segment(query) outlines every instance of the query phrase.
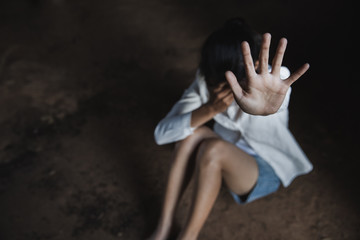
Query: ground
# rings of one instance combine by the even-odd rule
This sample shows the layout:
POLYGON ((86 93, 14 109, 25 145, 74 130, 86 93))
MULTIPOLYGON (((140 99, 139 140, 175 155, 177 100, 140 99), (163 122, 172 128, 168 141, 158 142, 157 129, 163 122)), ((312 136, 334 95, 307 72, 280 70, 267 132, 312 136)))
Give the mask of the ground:
MULTIPOLYGON (((314 170, 309 174, 298 178, 287 188, 282 188, 276 193, 245 206, 236 205, 224 186, 198 239, 276 239, 309 240, 360 239, 358 160, 359 134, 357 111, 359 82, 355 78, 354 45, 352 35, 355 7, 344 1, 257 1, 228 1, 106 0, 102 1, 86 0, 14 0, 0 3, 0 220, 0 240, 113 239, 140 240, 149 235, 156 225, 170 163, 172 145, 156 146, 153 137, 154 128, 194 78, 199 58, 199 49, 206 36, 229 17, 242 16, 260 32, 271 32, 275 42, 285 35, 289 43, 284 63, 292 71, 305 62, 311 63, 310 71, 294 84, 290 109, 290 129, 314 165, 314 170)), ((192 183, 181 202, 176 218, 175 236, 183 223, 190 203, 192 183)))

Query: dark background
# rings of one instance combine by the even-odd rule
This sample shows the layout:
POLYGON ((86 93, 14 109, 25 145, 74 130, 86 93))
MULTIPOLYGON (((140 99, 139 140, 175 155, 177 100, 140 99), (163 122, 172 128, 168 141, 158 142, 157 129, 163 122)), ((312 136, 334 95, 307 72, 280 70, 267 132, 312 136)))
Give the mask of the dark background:
MULTIPOLYGON (((105 0, 101 1, 85 0, 13 0, 0 2, 0 240, 25 239, 144 239, 156 226, 170 162, 172 146, 157 146, 153 139, 153 129, 194 78, 199 58, 199 49, 206 36, 218 27, 229 17, 242 16, 260 33, 269 32, 273 35, 273 52, 279 39, 285 35, 289 42, 284 63, 292 71, 308 61, 312 68, 294 85, 290 107, 290 128, 314 165, 314 169, 310 174, 297 178, 290 187, 280 189, 278 193, 244 206, 236 206, 224 187, 198 239, 360 239, 358 160, 359 139, 358 96, 357 57, 355 53, 357 35, 354 21, 355 6, 346 1, 291 1, 287 0, 267 1, 228 1, 105 0)), ((175 234, 184 221, 191 199, 192 183, 182 200, 176 219, 175 234)))

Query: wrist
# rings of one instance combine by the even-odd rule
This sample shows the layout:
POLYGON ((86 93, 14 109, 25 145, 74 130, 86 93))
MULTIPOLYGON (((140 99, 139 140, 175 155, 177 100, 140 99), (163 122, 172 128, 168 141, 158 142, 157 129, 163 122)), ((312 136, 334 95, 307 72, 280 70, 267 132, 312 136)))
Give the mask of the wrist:
POLYGON ((217 113, 218 115, 218 112, 214 106, 211 104, 207 103, 203 105, 204 110, 208 113, 209 117, 210 115, 211 117, 216 115, 217 113))
POLYGON ((197 109, 192 112, 191 119, 191 127, 198 127, 202 125, 214 117, 217 113, 211 104, 204 104, 197 109))

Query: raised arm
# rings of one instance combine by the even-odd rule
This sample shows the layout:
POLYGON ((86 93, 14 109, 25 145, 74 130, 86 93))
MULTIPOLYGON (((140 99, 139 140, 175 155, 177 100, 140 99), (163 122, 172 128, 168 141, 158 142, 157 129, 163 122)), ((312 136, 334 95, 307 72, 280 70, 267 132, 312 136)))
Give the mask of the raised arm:
POLYGON ((245 68, 248 87, 246 90, 241 88, 235 76, 231 71, 227 71, 225 74, 227 80, 232 90, 237 103, 243 111, 253 115, 269 115, 277 112, 283 102, 289 87, 309 69, 309 64, 305 64, 287 78, 283 80, 280 77, 280 69, 287 44, 287 40, 284 38, 280 39, 272 64, 272 70, 268 72, 269 52, 271 37, 270 33, 265 33, 263 37, 259 59, 259 69, 256 73, 255 68, 251 54, 249 45, 246 41, 242 43, 242 52, 244 59, 245 68))
POLYGON ((233 101, 234 99, 232 92, 229 86, 226 82, 222 82, 214 88, 209 89, 210 94, 210 98, 208 102, 192 112, 191 127, 195 128, 200 126, 204 124, 211 119, 217 114, 222 112, 226 110, 233 101))
POLYGON ((192 134, 194 129, 201 126, 211 119, 217 114, 226 110, 227 108, 234 100, 233 95, 228 83, 223 82, 213 88, 209 89, 210 96, 207 102, 204 105, 200 97, 199 80, 197 80, 187 89, 181 98, 173 107, 166 117, 160 121, 156 127, 154 135, 155 135, 155 139, 158 144, 164 144, 181 140, 192 134))

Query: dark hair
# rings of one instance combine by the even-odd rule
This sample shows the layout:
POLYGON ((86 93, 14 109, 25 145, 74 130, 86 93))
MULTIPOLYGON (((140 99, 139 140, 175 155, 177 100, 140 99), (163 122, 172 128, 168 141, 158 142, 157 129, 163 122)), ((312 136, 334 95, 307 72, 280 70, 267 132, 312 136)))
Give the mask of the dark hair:
POLYGON ((199 67, 200 69, 200 73, 204 76, 208 86, 214 86, 223 81, 225 81, 225 72, 229 70, 233 72, 242 86, 246 88, 246 83, 244 82, 245 72, 242 53, 241 52, 241 43, 246 40, 250 46, 251 52, 254 62, 258 59, 261 42, 261 35, 251 29, 249 25, 241 18, 234 18, 226 21, 222 27, 211 34, 204 42, 201 52, 201 58, 199 67))

